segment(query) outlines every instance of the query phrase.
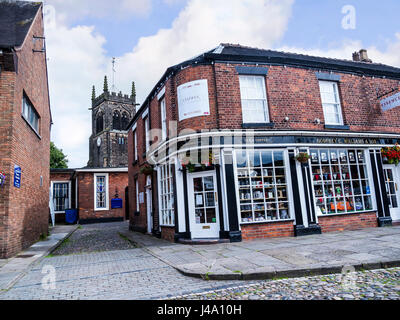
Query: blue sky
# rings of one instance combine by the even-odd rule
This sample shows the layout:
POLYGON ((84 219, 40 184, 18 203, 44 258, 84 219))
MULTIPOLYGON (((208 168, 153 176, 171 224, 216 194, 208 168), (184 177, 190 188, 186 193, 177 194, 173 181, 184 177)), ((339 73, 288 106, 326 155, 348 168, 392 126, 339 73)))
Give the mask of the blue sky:
POLYGON ((249 46, 344 59, 351 59, 352 52, 365 48, 374 62, 383 63, 400 67, 400 24, 398 20, 400 0, 325 0, 321 1, 311 0, 113 0, 47 0, 45 4, 45 24, 51 100, 54 123, 52 130, 52 140, 68 155, 70 167, 81 167, 86 165, 88 158, 88 140, 91 133, 89 108, 92 84, 96 86, 99 95, 105 74, 112 79, 111 64, 112 57, 116 57, 116 88, 124 93, 130 93, 131 81, 136 81, 138 103, 142 102, 168 67, 218 46, 220 42, 238 43, 249 46), (351 5, 355 10, 355 29, 343 29, 342 24, 343 17, 342 7, 351 5))

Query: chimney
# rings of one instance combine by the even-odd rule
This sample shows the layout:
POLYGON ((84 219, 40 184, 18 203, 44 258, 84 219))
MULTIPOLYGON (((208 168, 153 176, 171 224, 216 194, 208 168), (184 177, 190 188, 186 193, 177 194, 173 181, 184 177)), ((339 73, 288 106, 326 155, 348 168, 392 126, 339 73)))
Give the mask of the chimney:
POLYGON ((368 57, 367 50, 365 49, 361 49, 359 52, 360 61, 363 62, 372 63, 372 59, 371 61, 368 57))
POLYGON ((354 52, 353 55, 353 61, 358 62, 360 61, 360 53, 358 52, 354 52))

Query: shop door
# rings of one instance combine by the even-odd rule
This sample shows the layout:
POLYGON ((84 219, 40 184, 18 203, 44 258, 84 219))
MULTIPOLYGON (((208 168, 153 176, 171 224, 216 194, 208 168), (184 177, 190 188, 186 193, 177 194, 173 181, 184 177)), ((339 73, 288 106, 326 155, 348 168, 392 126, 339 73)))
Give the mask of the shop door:
POLYGON ((200 239, 219 238, 220 225, 219 224, 218 197, 215 172, 207 172, 203 173, 188 174, 189 213, 190 225, 192 235, 192 239, 200 239))
POLYGON ((400 201, 399 203, 400 197, 400 168, 393 165, 385 165, 384 168, 385 177, 386 193, 387 193, 392 220, 400 220, 400 201))

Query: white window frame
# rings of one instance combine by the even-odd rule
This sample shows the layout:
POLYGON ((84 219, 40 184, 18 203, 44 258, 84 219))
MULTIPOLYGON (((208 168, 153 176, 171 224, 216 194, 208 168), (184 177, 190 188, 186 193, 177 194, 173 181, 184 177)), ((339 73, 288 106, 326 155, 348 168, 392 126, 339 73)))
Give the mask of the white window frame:
POLYGON ((139 212, 140 211, 139 194, 139 182, 138 178, 135 178, 135 186, 136 202, 136 212, 139 212))
POLYGON ((150 127, 149 118, 148 116, 144 118, 144 122, 145 140, 145 148, 146 153, 148 152, 150 148, 149 131, 150 127))
MULTIPOLYGON (((343 178, 340 166, 344 165, 348 166, 352 164, 348 159, 346 164, 340 164, 339 163, 332 164, 330 159, 327 163, 322 163, 320 158, 318 159, 319 163, 311 163, 309 170, 312 182, 312 190, 311 188, 312 195, 311 199, 312 199, 317 218, 320 217, 327 217, 337 215, 345 215, 358 214, 377 210, 374 185, 372 179, 372 172, 368 149, 361 148, 341 147, 316 147, 314 148, 310 148, 310 152, 314 150, 331 152, 333 150, 346 151, 346 157, 348 157, 348 151, 355 151, 356 162, 352 165, 357 165, 358 179, 350 178, 352 179, 343 179, 343 178), (322 168, 322 165, 329 166, 330 170, 330 174, 333 174, 332 167, 334 165, 339 165, 341 178, 333 181, 340 181, 342 191, 344 188, 344 181, 350 181, 352 195, 347 197, 349 198, 353 198, 353 204, 355 204, 355 199, 358 197, 362 198, 363 210, 358 210, 348 211, 346 205, 344 212, 338 212, 336 205, 337 202, 335 197, 329 197, 325 195, 317 196, 315 190, 316 183, 314 179, 313 167, 322 168), (335 213, 329 213, 321 214, 318 209, 317 200, 320 198, 324 199, 329 198, 334 198, 335 213), (352 182, 358 180, 360 183, 361 195, 355 195, 351 181, 352 182), (365 195, 362 189, 362 180, 366 180, 370 189, 370 193, 365 195), (372 209, 365 209, 365 197, 370 197, 371 199, 372 209), (360 165, 365 166, 367 178, 362 179, 360 173, 360 165), (363 152, 364 163, 359 163, 358 154, 359 151, 363 152)), ((328 159, 332 158, 328 152, 328 159)), ((346 198, 345 196, 338 198, 346 198)))
POLYGON ((162 141, 166 140, 167 136, 167 124, 166 105, 166 101, 165 97, 166 96, 162 97, 160 101, 161 121, 162 139, 162 141))
MULTIPOLYGON (((71 181, 51 181, 51 188, 53 197, 52 201, 54 202, 54 184, 68 184, 68 199, 69 199, 67 208, 71 208, 71 200, 72 202, 71 195, 71 181)), ((55 214, 65 213, 65 209, 64 211, 55 211, 55 214)), ((54 210, 56 207, 57 206, 54 206, 54 210)))
POLYGON ((342 125, 344 124, 343 119, 342 109, 339 92, 338 87, 338 83, 335 81, 319 80, 320 93, 322 106, 323 108, 325 123, 327 125, 342 125), (335 97, 336 103, 325 102, 323 101, 323 97, 321 89, 321 83, 327 83, 332 84, 335 97), (336 123, 332 122, 328 122, 327 111, 326 109, 327 105, 332 105, 336 107, 338 111, 338 114, 339 122, 336 123))
POLYGON ((166 197, 167 199, 171 199, 174 201, 171 203, 175 203, 176 199, 175 198, 174 188, 175 188, 173 176, 172 163, 166 163, 158 167, 158 172, 157 177, 159 190, 158 194, 159 202, 159 216, 160 226, 175 226, 175 209, 173 204, 171 208, 164 200, 163 197, 166 197), (170 179, 169 183, 170 189, 165 192, 164 191, 168 183, 166 183, 168 179, 170 179), (166 215, 164 215, 165 210, 167 213, 167 215, 170 215, 168 221, 165 219, 166 215), (165 176, 165 170, 168 170, 169 175, 165 176), (163 206, 166 205, 166 207, 163 206))
POLYGON ((39 134, 40 121, 40 117, 38 113, 29 99, 24 93, 23 95, 22 108, 21 112, 22 116, 28 123, 33 130, 38 134, 39 134))
MULTIPOLYGON (((257 224, 261 224, 279 222, 294 221, 294 206, 293 201, 292 186, 290 165, 288 153, 288 150, 284 149, 275 149, 261 148, 259 149, 254 149, 250 150, 240 149, 233 151, 233 160, 236 191, 237 203, 237 208, 238 220, 240 225, 257 224), (287 203, 288 217, 287 219, 283 219, 263 220, 255 221, 255 212, 252 207, 252 213, 253 221, 242 221, 242 214, 240 196, 240 187, 238 183, 239 179, 238 169, 237 165, 237 153, 245 150, 247 159, 248 159, 248 152, 282 152, 283 154, 284 166, 278 168, 284 168, 285 176, 285 183, 281 185, 283 189, 284 184, 286 185, 286 195, 287 200, 283 201, 278 199, 277 194, 275 197, 276 201, 273 203, 277 205, 278 213, 279 211, 279 203, 287 203)), ((275 172, 275 161, 272 167, 275 172)), ((274 173, 274 179, 276 183, 276 177, 274 173)), ((253 203, 253 196, 251 200, 251 203, 253 203)), ((268 203, 264 200, 264 204, 268 203)), ((248 163, 247 168, 250 168, 248 163)), ((246 205, 243 202, 242 205, 246 205)), ((245 168, 238 168, 243 169, 245 168)))
POLYGON ((104 211, 109 210, 109 174, 107 173, 94 173, 94 184, 93 182, 94 190, 94 210, 97 211, 104 211), (105 177, 105 188, 106 200, 105 198, 106 207, 104 208, 98 208, 97 205, 97 177, 105 177))
POLYGON ((267 97, 266 88, 265 76, 257 75, 239 75, 239 79, 241 98, 242 113, 243 123, 249 123, 247 124, 256 123, 270 123, 269 108, 267 97), (244 95, 243 84, 244 80, 249 78, 258 79, 262 79, 262 94, 261 92, 262 97, 261 99, 257 98, 257 99, 248 97, 244 100, 244 95), (245 120, 245 107, 246 101, 262 101, 263 107, 263 115, 264 119, 260 121, 249 121, 245 120))
POLYGON ((138 159, 138 155, 137 140, 137 130, 135 129, 133 133, 134 139, 134 160, 137 161, 138 159))

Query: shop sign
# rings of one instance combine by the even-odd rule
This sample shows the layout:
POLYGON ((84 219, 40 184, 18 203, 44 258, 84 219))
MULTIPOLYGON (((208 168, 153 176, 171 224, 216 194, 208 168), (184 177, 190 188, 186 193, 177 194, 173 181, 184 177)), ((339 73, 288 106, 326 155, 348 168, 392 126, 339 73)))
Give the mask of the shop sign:
POLYGON ((111 199, 111 208, 114 209, 123 208, 123 200, 120 198, 113 198, 115 199, 111 199))
POLYGON ((21 187, 21 180, 22 172, 21 167, 15 165, 14 168, 14 187, 19 188, 21 187))
POLYGON ((394 108, 400 106, 400 92, 395 94, 380 101, 381 108, 384 112, 394 108))
POLYGON ((208 88, 208 83, 206 79, 189 82, 179 86, 177 90, 178 96, 179 121, 190 118, 201 116, 205 116, 210 115, 209 99, 208 88))

